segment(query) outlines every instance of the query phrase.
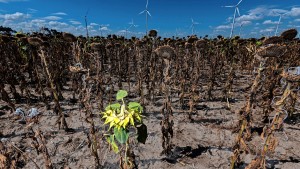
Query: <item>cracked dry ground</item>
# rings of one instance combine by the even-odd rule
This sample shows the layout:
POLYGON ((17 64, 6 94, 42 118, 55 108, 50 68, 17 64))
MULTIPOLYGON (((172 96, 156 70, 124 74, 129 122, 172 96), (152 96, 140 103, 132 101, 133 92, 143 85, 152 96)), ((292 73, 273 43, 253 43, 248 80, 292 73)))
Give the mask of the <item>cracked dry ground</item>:
MULTIPOLYGON (((174 136, 171 141, 174 144, 173 155, 167 157, 160 154, 162 150, 160 121, 162 118, 160 111, 162 107, 163 97, 155 97, 153 104, 146 100, 145 123, 148 127, 148 138, 145 145, 139 144, 134 147, 137 162, 139 169, 162 169, 166 168, 181 169, 189 169, 226 168, 230 168, 230 159, 236 134, 233 132, 236 128, 239 118, 236 113, 245 103, 246 98, 249 91, 245 90, 252 82, 251 76, 241 74, 236 77, 233 88, 233 96, 234 100, 230 103, 230 109, 227 109, 227 102, 222 101, 217 99, 213 101, 202 101, 197 103, 196 110, 192 115, 193 121, 188 120, 186 110, 182 110, 179 105, 179 100, 177 95, 172 96, 172 107, 174 111, 174 136)), ((59 129, 55 124, 57 117, 50 108, 48 111, 43 104, 38 102, 31 105, 25 104, 16 105, 26 110, 35 106, 41 114, 37 124, 33 124, 33 130, 40 129, 46 138, 46 144, 53 164, 55 168, 94 168, 94 160, 88 145, 87 133, 89 132, 89 124, 85 122, 84 115, 79 103, 70 104, 71 92, 68 90, 69 86, 65 86, 63 93, 65 100, 61 101, 62 109, 68 116, 66 119, 69 127, 74 129, 74 132, 68 133, 59 129)), ((18 152, 13 146, 18 148, 23 151, 25 155, 32 159, 22 160, 17 165, 21 168, 35 168, 33 161, 39 166, 44 167, 44 159, 42 154, 37 154, 35 150, 31 145, 32 140, 30 138, 31 133, 28 129, 28 124, 22 124, 18 123, 18 117, 6 109, 5 102, 0 102, 0 135, 2 144, 0 147, 10 147, 10 151, 14 152, 18 152)), ((279 139, 279 144, 272 155, 268 156, 268 164, 270 168, 274 168, 291 169, 300 168, 300 149, 298 146, 300 142, 300 117, 298 113, 293 118, 287 119, 284 125, 284 132, 277 132, 275 137, 279 139)), ((102 164, 107 168, 118 169, 118 156, 108 149, 108 146, 104 139, 99 141, 101 146, 99 150, 102 164)), ((254 136, 248 145, 252 152, 259 152, 263 146, 263 141, 260 137, 262 130, 259 124, 255 124, 259 127, 254 128, 254 136)), ((93 107, 94 119, 99 135, 103 134, 104 128, 99 113, 102 109, 97 106, 97 103, 93 103, 93 107)), ((242 168, 255 157, 255 153, 242 156, 245 164, 242 168)), ((220 90, 216 87, 213 94, 217 98, 219 94, 220 90)), ((259 108, 253 118, 260 118, 259 108)), ((15 153, 16 158, 24 158, 20 153, 15 153)), ((135 98, 133 100, 137 100, 140 98, 135 98)))

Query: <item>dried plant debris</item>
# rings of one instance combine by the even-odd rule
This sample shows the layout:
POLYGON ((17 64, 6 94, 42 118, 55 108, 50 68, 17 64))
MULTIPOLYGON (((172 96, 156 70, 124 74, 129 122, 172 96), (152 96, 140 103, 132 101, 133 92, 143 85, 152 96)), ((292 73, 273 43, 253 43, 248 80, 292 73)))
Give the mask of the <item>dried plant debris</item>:
POLYGON ((300 65, 299 54, 300 45, 296 29, 285 30, 280 36, 244 39, 241 35, 229 39, 221 35, 215 38, 210 36, 160 37, 158 30, 152 30, 144 37, 126 37, 118 35, 96 36, 76 36, 70 33, 44 28, 42 32, 0 34, 0 141, 0 168, 148 168, 170 168, 170 160, 173 168, 257 168, 274 167, 274 161, 284 164, 297 162, 298 143, 296 138, 300 133, 298 128, 300 103, 299 102, 300 65), (128 91, 128 104, 113 95, 120 90, 122 96, 128 91), (136 115, 142 106, 144 113, 136 115), (99 112, 106 112, 104 117, 99 112))

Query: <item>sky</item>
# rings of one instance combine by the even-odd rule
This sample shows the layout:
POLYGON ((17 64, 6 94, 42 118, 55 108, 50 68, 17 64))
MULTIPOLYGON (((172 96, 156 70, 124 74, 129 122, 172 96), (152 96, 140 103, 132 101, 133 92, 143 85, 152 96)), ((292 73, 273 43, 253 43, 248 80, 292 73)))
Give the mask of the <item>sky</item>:
MULTIPOLYGON (((141 36, 145 35, 146 29, 146 24, 145 13, 139 15, 146 7, 146 0, 0 0, 0 25, 11 28, 17 31, 29 32, 38 31, 43 27, 65 32, 69 32, 78 35, 85 35, 85 15, 86 17, 90 36, 113 34, 128 36, 141 36)), ((228 37, 230 34, 235 8, 221 7, 224 6, 237 4, 240 0, 149 0, 148 9, 151 15, 148 19, 148 30, 153 29, 157 30, 159 35, 163 37, 180 36, 180 37, 192 34, 192 18, 194 22, 194 34, 201 36, 209 35, 209 37, 215 37, 221 35, 228 37)), ((279 33, 290 28, 300 29, 300 0, 243 0, 238 7, 241 15, 236 14, 234 35, 239 35, 244 38, 266 36, 270 36, 274 35, 281 14, 281 20, 278 29, 279 33)))

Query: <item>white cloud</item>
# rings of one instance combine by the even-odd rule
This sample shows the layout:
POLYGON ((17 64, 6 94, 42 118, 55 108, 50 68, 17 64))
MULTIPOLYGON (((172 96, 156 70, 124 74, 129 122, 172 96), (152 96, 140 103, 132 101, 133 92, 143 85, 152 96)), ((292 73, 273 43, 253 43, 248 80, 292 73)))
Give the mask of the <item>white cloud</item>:
POLYGON ((279 16, 280 14, 284 14, 288 12, 288 10, 278 9, 270 9, 269 11, 268 9, 267 16, 279 16))
POLYGON ((128 32, 127 33, 129 32, 126 30, 120 30, 116 33, 121 34, 128 32))
POLYGON ((48 20, 59 20, 63 18, 56 16, 46 16, 48 17, 44 17, 43 19, 48 20))
POLYGON ((221 25, 216 27, 215 29, 217 30, 230 29, 231 29, 231 24, 227 25, 221 25))
POLYGON ((247 26, 252 24, 252 22, 250 21, 242 21, 239 25, 247 26))
POLYGON ((29 14, 19 13, 21 12, 17 12, 13 14, 8 14, 0 15, 0 19, 1 18, 5 20, 23 20, 31 17, 30 16, 29 14))
POLYGON ((28 13, 35 13, 39 11, 37 10, 32 8, 28 8, 28 13))
POLYGON ((300 19, 296 19, 293 21, 297 22, 300 22, 300 19))
POLYGON ((57 13, 52 13, 52 15, 59 15, 66 16, 67 14, 63 12, 55 12, 57 13))
POLYGON ((296 7, 292 8, 288 13, 287 11, 286 15, 289 16, 295 17, 300 16, 300 8, 299 7, 296 7))
POLYGON ((277 21, 266 20, 261 24, 268 25, 274 25, 278 23, 277 21))
POLYGON ((109 31, 108 27, 106 26, 102 26, 104 27, 99 28, 99 30, 104 31, 109 31))
POLYGON ((262 7, 259 7, 252 9, 248 11, 248 14, 242 15, 241 16, 236 18, 236 22, 249 21, 259 20, 263 18, 264 16, 264 12, 265 14, 266 9, 262 7))
POLYGON ((80 25, 82 24, 78 21, 70 20, 72 21, 68 21, 72 24, 75 25, 80 25))
POLYGON ((100 24, 94 23, 90 23, 91 26, 98 26, 100 24))
POLYGON ((275 28, 268 28, 260 30, 260 33, 265 33, 274 32, 275 30, 275 28))
POLYGON ((54 21, 50 21, 49 24, 50 26, 57 27, 63 27, 68 26, 68 24, 63 22, 54 21))

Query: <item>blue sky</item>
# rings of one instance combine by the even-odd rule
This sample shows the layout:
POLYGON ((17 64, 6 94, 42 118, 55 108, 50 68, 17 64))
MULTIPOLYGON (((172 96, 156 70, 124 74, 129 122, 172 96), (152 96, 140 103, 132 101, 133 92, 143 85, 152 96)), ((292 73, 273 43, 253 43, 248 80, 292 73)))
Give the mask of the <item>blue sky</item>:
MULTIPOLYGON (((87 13, 88 25, 89 31, 91 35, 98 35, 115 34, 124 35, 126 31, 128 36, 132 35, 141 36, 145 34, 145 14, 138 14, 145 9, 146 0, 0 0, 0 25, 7 26, 19 31, 21 30, 25 32, 32 31, 37 31, 42 27, 46 27, 76 34, 76 35, 85 34, 85 28, 84 17, 87 13), (129 26, 133 19, 134 26, 129 26)), ((227 8, 221 7, 227 5, 233 5, 237 4, 239 0, 149 0, 148 10, 150 11, 152 17, 149 18, 149 29, 154 29, 158 30, 159 34, 164 37, 168 36, 185 36, 192 34, 191 23, 192 25, 191 17, 199 24, 195 25, 195 33, 199 36, 203 36, 207 34, 211 37, 221 34, 229 37, 234 8, 227 8)), ((240 16, 237 15, 234 35, 240 34, 243 37, 259 37, 262 35, 274 35, 280 14, 283 14, 279 27, 278 33, 288 28, 300 28, 300 0, 243 0, 239 6, 240 16), (240 30, 242 24, 242 29, 240 30)))

